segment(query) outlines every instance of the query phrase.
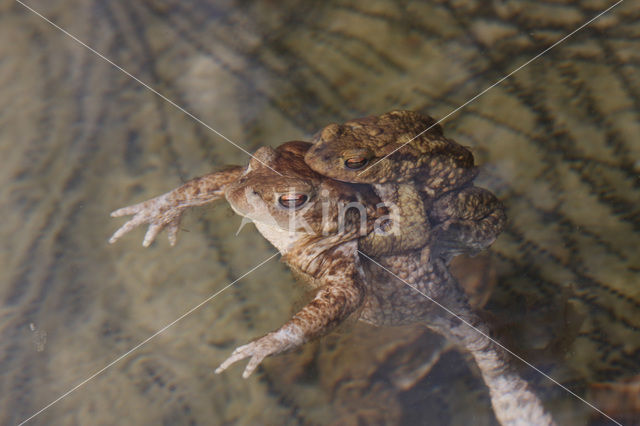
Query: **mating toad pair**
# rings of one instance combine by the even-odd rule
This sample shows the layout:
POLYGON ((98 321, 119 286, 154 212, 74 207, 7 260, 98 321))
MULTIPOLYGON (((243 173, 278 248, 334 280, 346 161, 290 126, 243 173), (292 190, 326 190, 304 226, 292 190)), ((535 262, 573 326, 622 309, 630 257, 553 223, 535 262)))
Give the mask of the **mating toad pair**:
POLYGON ((478 252, 491 244, 504 227, 505 217, 503 206, 490 192, 472 185, 477 173, 471 151, 443 136, 442 128, 431 118, 411 111, 394 111, 385 114, 327 126, 314 138, 314 144, 299 141, 287 142, 274 149, 267 147, 258 149, 247 167, 234 166, 192 180, 172 191, 142 203, 117 210, 111 216, 135 215, 113 234, 110 243, 141 224, 150 224, 142 244, 148 247, 162 229, 167 228, 170 243, 174 245, 182 214, 188 207, 200 205, 225 197, 235 212, 254 221, 259 231, 281 252, 284 260, 299 278, 317 290, 315 298, 279 329, 235 350, 217 369, 218 373, 239 360, 250 358, 242 377, 248 377, 265 357, 296 348, 309 340, 325 334, 351 315, 375 325, 395 325, 419 322, 450 339, 473 356, 489 389, 495 413, 502 424, 554 424, 539 400, 510 365, 506 353, 488 337, 489 329, 468 304, 465 294, 448 271, 448 262, 457 254, 478 252))

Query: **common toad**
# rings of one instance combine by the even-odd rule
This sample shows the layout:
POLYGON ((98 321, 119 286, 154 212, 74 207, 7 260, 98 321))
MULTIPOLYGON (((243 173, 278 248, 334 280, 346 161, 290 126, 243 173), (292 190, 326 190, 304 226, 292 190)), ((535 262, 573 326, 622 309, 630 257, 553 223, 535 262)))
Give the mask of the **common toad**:
POLYGON ((226 198, 237 213, 252 219, 261 233, 281 251, 287 264, 305 281, 318 290, 314 299, 279 329, 237 349, 215 372, 220 372, 241 359, 251 358, 242 376, 247 377, 265 357, 292 349, 311 339, 326 333, 355 312, 359 319, 377 325, 393 325, 420 322, 454 342, 472 355, 489 389, 496 416, 502 424, 554 424, 539 400, 511 366, 504 350, 489 338, 487 326, 468 305, 465 295, 440 258, 424 265, 419 250, 407 254, 383 256, 377 261, 357 250, 357 238, 370 231, 378 217, 375 198, 367 186, 343 184, 312 172, 301 164, 302 157, 309 146, 301 141, 282 144, 277 150, 266 148, 259 149, 244 175, 225 189, 226 198), (354 211, 339 208, 357 200, 366 208, 354 211), (273 170, 280 171, 284 176, 276 175, 273 170))
POLYGON ((472 355, 489 389, 496 417, 504 424, 518 424, 522 419, 539 424, 552 424, 552 420, 527 384, 515 373, 502 349, 488 337, 488 328, 469 306, 463 292, 449 273, 444 260, 436 258, 424 264, 418 250, 398 255, 381 256, 376 261, 358 250, 358 239, 371 233, 376 223, 387 212, 379 208, 379 200, 369 185, 349 184, 333 180, 313 172, 304 162, 304 155, 311 145, 303 142, 289 142, 275 149, 261 148, 244 171, 234 168, 189 182, 179 189, 133 207, 115 211, 114 215, 135 214, 134 219, 113 235, 112 242, 129 229, 146 222, 152 223, 144 243, 152 241, 162 227, 177 223, 184 209, 190 205, 200 205, 205 198, 220 198, 222 189, 235 212, 254 220, 258 229, 283 255, 285 261, 298 276, 317 290, 315 298, 279 329, 237 349, 215 372, 220 372, 241 359, 250 358, 242 377, 248 377, 265 357, 293 349, 314 338, 327 333, 352 314, 369 323, 394 325, 419 322, 454 342, 472 355), (363 209, 343 209, 350 203, 357 203, 363 209))
POLYGON ((489 246, 502 230, 506 219, 503 206, 491 192, 474 186, 472 182, 477 174, 473 155, 467 148, 444 136, 442 128, 432 117, 412 111, 393 111, 377 116, 371 116, 349 121, 343 124, 329 124, 314 137, 314 145, 305 156, 306 163, 318 173, 341 181, 372 184, 383 202, 394 207, 392 232, 386 235, 371 234, 361 242, 361 248, 367 253, 373 255, 398 252, 426 246, 436 251, 430 254, 448 259, 460 253, 475 253, 489 246))

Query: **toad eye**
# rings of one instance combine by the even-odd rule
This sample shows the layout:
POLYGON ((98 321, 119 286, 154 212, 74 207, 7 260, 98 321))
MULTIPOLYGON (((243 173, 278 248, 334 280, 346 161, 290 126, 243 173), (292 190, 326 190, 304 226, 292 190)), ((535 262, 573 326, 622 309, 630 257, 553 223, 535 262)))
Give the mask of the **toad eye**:
POLYGON ((299 193, 293 193, 289 194, 285 194, 279 197, 278 201, 280 205, 286 208, 291 209, 295 209, 300 207, 304 205, 307 201, 309 197, 307 195, 299 193))
POLYGON ((345 160, 345 165, 347 168, 357 170, 362 168, 367 165, 368 161, 368 159, 364 157, 360 156, 356 157, 352 157, 345 160))

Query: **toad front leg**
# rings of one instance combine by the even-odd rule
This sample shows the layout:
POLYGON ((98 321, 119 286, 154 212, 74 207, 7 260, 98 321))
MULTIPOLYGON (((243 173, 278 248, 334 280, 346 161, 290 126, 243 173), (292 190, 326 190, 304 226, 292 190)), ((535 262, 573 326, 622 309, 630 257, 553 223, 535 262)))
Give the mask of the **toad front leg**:
POLYGON ((432 255, 448 260, 459 254, 475 254, 491 245, 502 231, 506 222, 505 208, 499 200, 488 190, 474 186, 469 186, 459 190, 450 192, 438 198, 429 212, 429 219, 434 225, 432 240, 432 255))
POLYGON ((248 378, 264 358, 297 348, 306 342, 327 333, 339 324, 358 308, 362 305, 365 293, 361 268, 356 261, 349 262, 343 258, 337 258, 329 264, 323 264, 322 268, 325 272, 313 281, 321 286, 314 299, 280 328, 246 345, 239 347, 214 371, 219 374, 236 362, 251 357, 243 373, 243 378, 248 378))
POLYGON ((367 254, 376 257, 415 250, 423 247, 430 241, 430 226, 426 215, 424 202, 419 192, 413 185, 405 184, 374 184, 377 193, 385 202, 385 206, 389 208, 391 213, 390 229, 383 233, 376 230, 360 240, 360 249, 367 254))
POLYGON ((134 215, 134 217, 127 222, 115 232, 109 240, 109 243, 114 243, 122 236, 138 226, 149 223, 149 227, 143 241, 143 246, 148 247, 163 229, 167 228, 169 242, 173 246, 176 242, 178 229, 183 213, 187 208, 206 204, 219 199, 223 197, 225 188, 240 177, 245 168, 238 166, 231 166, 221 171, 215 172, 191 180, 179 187, 169 192, 149 200, 113 211, 110 216, 115 217, 134 215))

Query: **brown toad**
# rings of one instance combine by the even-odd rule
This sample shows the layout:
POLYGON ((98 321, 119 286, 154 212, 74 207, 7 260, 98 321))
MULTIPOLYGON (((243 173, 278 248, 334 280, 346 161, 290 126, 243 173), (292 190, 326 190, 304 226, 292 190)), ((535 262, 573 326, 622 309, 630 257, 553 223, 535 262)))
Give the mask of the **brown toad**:
POLYGON ((358 239, 370 233, 386 214, 370 186, 339 182, 315 173, 303 161, 310 144, 303 142, 288 142, 275 149, 261 148, 244 171, 234 168, 191 181, 174 191, 133 207, 119 210, 114 215, 135 213, 134 219, 120 230, 112 240, 138 224, 146 222, 152 223, 144 243, 151 240, 163 226, 177 224, 184 208, 191 204, 202 204, 204 198, 219 199, 222 187, 228 201, 236 212, 253 220, 259 230, 284 255, 284 260, 300 279, 317 289, 315 298, 280 328, 236 350, 215 372, 220 372, 239 360, 250 358, 242 377, 248 377, 265 357, 294 349, 309 340, 327 333, 351 315, 375 325, 393 325, 419 322, 457 344, 473 356, 489 389, 496 417, 504 424, 516 424, 523 418, 534 419, 540 424, 552 424, 552 420, 528 386, 510 367, 506 353, 487 336, 488 328, 469 306, 464 293, 449 273, 444 260, 436 258, 426 263, 422 262, 419 250, 398 255, 383 255, 376 261, 358 250, 358 239))
POLYGON ((472 182, 477 174, 472 153, 463 146, 444 136, 441 126, 431 117, 412 111, 392 111, 383 115, 365 117, 340 124, 330 124, 316 135, 313 146, 306 155, 305 160, 310 167, 320 174, 343 181, 372 184, 384 203, 397 207, 394 211, 392 232, 387 235, 371 234, 360 243, 363 251, 372 255, 398 252, 427 246, 436 251, 432 254, 448 259, 460 253, 475 253, 489 246, 502 230, 506 219, 503 206, 490 191, 473 186, 472 182))
POLYGON ((260 148, 245 174, 225 190, 226 198, 237 213, 252 219, 261 233, 281 251, 285 261, 300 278, 318 290, 314 299, 279 329, 237 349, 215 372, 220 372, 241 359, 251 357, 244 374, 245 378, 267 356, 292 349, 311 339, 328 332, 350 315, 375 325, 393 325, 419 322, 447 338, 472 355, 489 389, 496 417, 504 424, 521 424, 525 418, 528 424, 553 424, 552 420, 536 397, 511 366, 504 350, 488 337, 488 328, 469 306, 465 294, 450 274, 443 260, 435 259, 426 264, 422 262, 419 249, 405 254, 381 256, 377 262, 357 249, 357 238, 369 233, 380 216, 377 201, 368 186, 343 184, 307 170, 300 162, 309 145, 301 142, 290 142, 276 149, 260 148), (344 208, 357 201, 363 207, 354 211, 344 208))

